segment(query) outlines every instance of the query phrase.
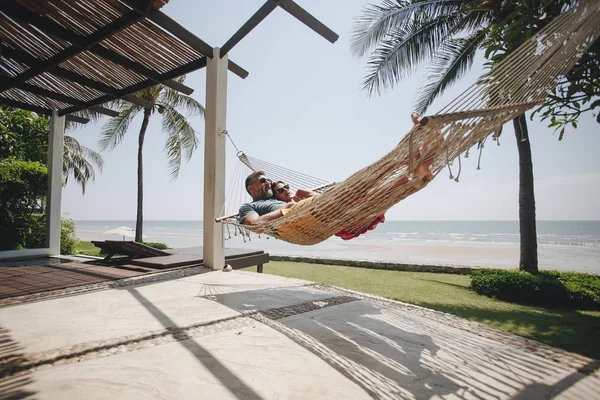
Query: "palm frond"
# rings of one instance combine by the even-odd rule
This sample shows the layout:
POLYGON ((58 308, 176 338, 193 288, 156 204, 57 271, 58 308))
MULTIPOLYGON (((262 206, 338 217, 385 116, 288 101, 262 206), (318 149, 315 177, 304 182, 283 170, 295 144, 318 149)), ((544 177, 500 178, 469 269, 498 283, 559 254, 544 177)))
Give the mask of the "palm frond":
POLYGON ((201 103, 189 96, 184 95, 166 86, 162 92, 158 101, 162 106, 169 106, 178 109, 182 109, 187 114, 191 116, 196 116, 205 117, 205 108, 201 103))
POLYGON ((168 166, 171 176, 173 180, 177 178, 181 165, 182 158, 189 162, 194 150, 198 147, 199 141, 195 131, 192 127, 187 119, 178 111, 173 107, 165 105, 162 117, 162 129, 168 136, 165 146, 165 151, 167 152, 168 166))
POLYGON ((422 89, 418 95, 416 102, 415 109, 418 113, 423 113, 440 94, 449 86, 461 78, 471 67, 477 50, 486 37, 487 31, 483 29, 467 38, 455 39, 448 39, 440 50, 433 62, 429 76, 429 83, 422 89))
POLYGON ((95 180, 95 173, 94 166, 102 170, 103 165, 103 161, 100 155, 96 152, 82 145, 72 136, 65 135, 64 140, 63 163, 63 178, 66 185, 71 175, 74 179, 82 188, 82 193, 85 194, 86 185, 89 180, 95 180))
POLYGON ((102 128, 101 133, 101 138, 98 143, 102 151, 108 148, 113 149, 119 145, 128 129, 131 122, 137 113, 143 109, 143 107, 129 103, 121 107, 119 116, 111 118, 102 128))
POLYGON ((419 64, 427 62, 434 58, 439 48, 446 38, 456 31, 460 26, 462 17, 459 13, 451 15, 446 15, 431 21, 414 20, 403 30, 396 31, 387 39, 379 43, 367 64, 369 71, 363 82, 361 89, 366 91, 370 96, 375 90, 379 93, 382 88, 393 87, 400 80, 414 72, 419 64))
POLYGON ((414 0, 410 1, 404 0, 393 1, 384 0, 381 6, 371 4, 363 9, 363 14, 355 22, 351 35, 351 52, 356 56, 363 56, 379 43, 387 39, 393 31, 403 30, 416 19, 436 20, 439 16, 455 14, 466 2, 459 0, 430 0, 422 1, 414 0))

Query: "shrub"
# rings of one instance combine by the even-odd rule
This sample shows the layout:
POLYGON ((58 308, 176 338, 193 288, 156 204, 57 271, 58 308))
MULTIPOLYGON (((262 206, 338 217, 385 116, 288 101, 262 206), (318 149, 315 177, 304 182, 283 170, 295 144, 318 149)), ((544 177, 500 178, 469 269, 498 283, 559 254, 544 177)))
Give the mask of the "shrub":
POLYGON ((166 244, 158 242, 142 242, 142 244, 152 247, 159 250, 163 250, 168 249, 168 246, 166 244))
POLYGON ((471 288, 480 294, 506 301, 525 304, 554 307, 566 307, 580 309, 600 309, 600 277, 588 274, 570 272, 544 271, 534 275, 524 271, 493 269, 483 269, 471 272, 471 288))
POLYGON ((47 187, 47 167, 37 162, 24 161, 13 158, 0 160, 0 228, 0 250, 8 250, 28 248, 40 248, 46 246, 46 231, 44 206, 47 187))
POLYGON ((77 249, 76 248, 78 244, 78 240, 75 233, 75 224, 73 220, 64 217, 61 221, 60 249, 60 254, 64 255, 68 255, 75 254, 77 249))

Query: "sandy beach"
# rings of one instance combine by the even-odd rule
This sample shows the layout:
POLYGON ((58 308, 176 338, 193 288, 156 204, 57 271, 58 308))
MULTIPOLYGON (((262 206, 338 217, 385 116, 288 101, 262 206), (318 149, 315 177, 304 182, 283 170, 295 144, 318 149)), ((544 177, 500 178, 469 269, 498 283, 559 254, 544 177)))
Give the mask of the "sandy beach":
MULTIPOLYGON (((272 238, 256 237, 245 243, 238 237, 234 237, 226 242, 226 247, 254 248, 264 250, 274 255, 284 255, 320 258, 390 262, 408 264, 456 266, 504 268, 509 269, 518 268, 519 256, 519 246, 508 244, 471 244, 457 243, 441 244, 375 243, 364 240, 357 240, 345 242, 334 238, 317 245, 308 247, 292 245, 272 238)), ((538 248, 539 265, 540 269, 583 272, 600 274, 600 247, 581 247, 554 245, 543 245, 538 248)))
MULTIPOLYGON (((516 222, 387 222, 376 230, 353 240, 345 241, 335 237, 313 246, 302 246, 290 244, 267 236, 252 234, 250 240, 245 240, 231 230, 231 239, 225 240, 225 247, 232 248, 264 250, 272 255, 322 259, 365 261, 439 266, 517 268, 519 261, 519 239, 516 222)), ((600 274, 600 248, 597 223, 593 222, 578 222, 556 223, 540 222, 538 245, 539 269, 574 271, 600 274)), ((145 241, 165 243, 173 248, 203 246, 202 222, 163 221, 148 221, 146 225, 145 241)), ((106 230, 121 226, 135 226, 133 221, 80 221, 78 225, 77 236, 82 240, 120 240, 113 236, 101 234, 106 230)))

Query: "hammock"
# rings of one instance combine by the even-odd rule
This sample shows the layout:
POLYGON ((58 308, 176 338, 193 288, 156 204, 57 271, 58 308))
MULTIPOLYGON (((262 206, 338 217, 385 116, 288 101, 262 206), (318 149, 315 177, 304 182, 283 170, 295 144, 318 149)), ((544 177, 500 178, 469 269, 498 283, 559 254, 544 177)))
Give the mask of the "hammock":
MULTIPOLYGON (((430 169, 435 177, 445 165, 450 169, 451 162, 458 158, 457 182, 460 174, 461 155, 478 143, 480 152, 488 135, 497 136, 504 124, 544 101, 546 96, 554 91, 558 79, 566 74, 600 35, 600 0, 581 0, 578 4, 557 18, 513 52, 436 115, 424 117, 419 125, 414 126, 394 149, 379 160, 352 175, 344 181, 330 188, 324 193, 294 207, 284 216, 275 220, 244 227, 258 233, 264 233, 295 244, 312 245, 325 240, 343 228, 353 226, 366 226, 377 216, 408 196, 425 187, 431 181, 412 176, 417 166, 426 160, 432 163, 430 169), (430 154, 425 150, 441 138, 445 140, 430 154)), ((225 223, 242 227, 233 216, 217 219, 225 223)), ((261 170, 261 165, 251 167, 261 170)))

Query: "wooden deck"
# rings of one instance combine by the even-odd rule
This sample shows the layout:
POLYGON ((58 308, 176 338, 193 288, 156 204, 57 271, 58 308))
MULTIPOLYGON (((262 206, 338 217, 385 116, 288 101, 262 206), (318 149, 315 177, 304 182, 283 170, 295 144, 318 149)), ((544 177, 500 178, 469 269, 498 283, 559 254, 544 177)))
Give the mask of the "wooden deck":
MULTIPOLYGON (((172 255, 156 257, 140 258, 121 265, 102 265, 102 260, 95 260, 87 262, 65 262, 65 260, 51 258, 7 261, 0 262, 0 299, 32 294, 92 284, 179 269, 199 266, 203 264, 202 246, 182 249, 171 249, 166 251, 172 255)), ((226 249, 226 262, 236 269, 257 265, 257 272, 262 272, 263 264, 269 262, 269 254, 262 251, 239 249, 226 249)))

